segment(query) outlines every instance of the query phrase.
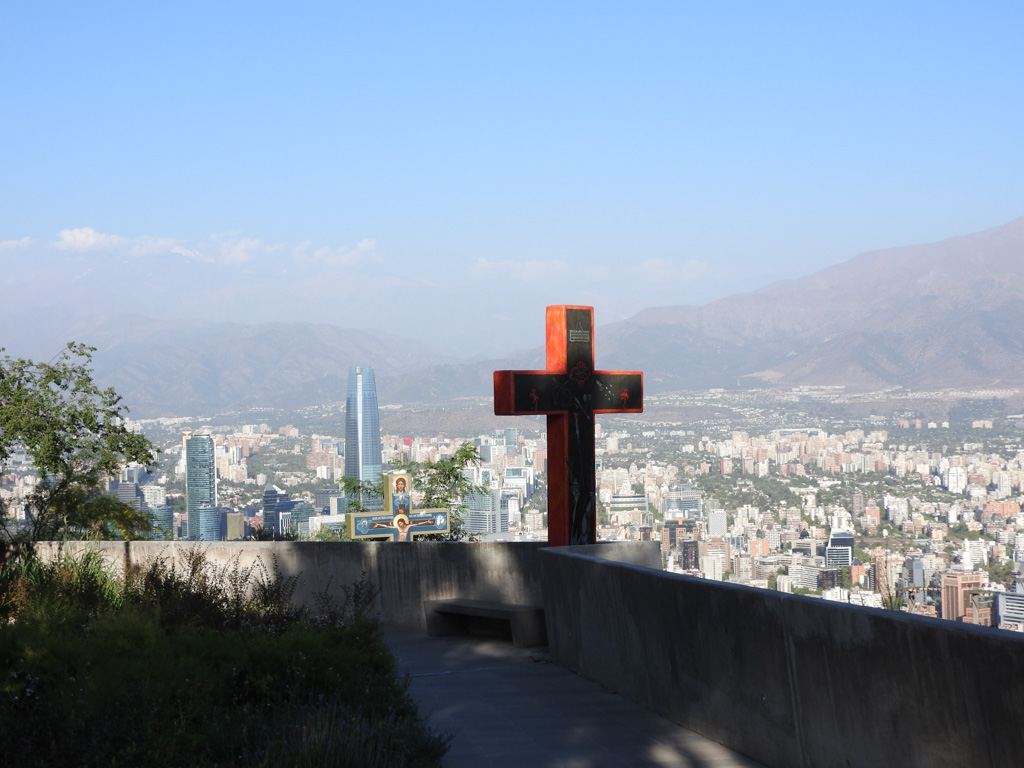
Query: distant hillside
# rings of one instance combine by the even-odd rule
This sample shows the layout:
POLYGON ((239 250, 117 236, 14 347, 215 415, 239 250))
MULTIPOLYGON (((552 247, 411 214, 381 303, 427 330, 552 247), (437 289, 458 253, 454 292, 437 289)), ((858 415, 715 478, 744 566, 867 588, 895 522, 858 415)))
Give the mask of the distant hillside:
POLYGON ((445 359, 441 353, 388 334, 305 323, 223 324, 173 322, 134 316, 111 316, 71 325, 68 337, 96 346, 96 378, 113 385, 137 417, 176 414, 206 414, 253 407, 299 408, 312 404, 345 400, 349 365, 372 365, 380 381, 401 380, 405 374, 445 359))
MULTIPOLYGON (((998 228, 937 243, 866 253, 798 280, 775 283, 755 292, 728 297, 701 307, 677 306, 646 309, 628 320, 598 327, 595 342, 598 366, 607 369, 639 369, 645 371, 645 385, 650 392, 716 387, 737 388, 843 384, 852 389, 1024 386, 1024 246, 1024 217, 998 228)), ((491 361, 475 366, 434 366, 418 374, 422 392, 433 396, 487 394, 494 368, 529 368, 543 364, 543 350, 539 347, 501 361, 491 361)))
POLYGON ((923 388, 1024 384, 1024 340, 1020 331, 1024 317, 1024 217, 1004 226, 938 243, 866 253, 798 280, 777 283, 752 293, 729 297, 702 307, 666 307, 645 310, 628 320, 606 327, 602 332, 603 363, 627 367, 629 359, 641 361, 651 387, 663 389, 717 386, 793 386, 813 384, 844 384, 852 388, 906 387, 923 388))
MULTIPOLYGON (((705 305, 650 308, 622 322, 599 326, 596 337, 597 365, 604 369, 643 369, 648 392, 714 387, 789 387, 813 384, 843 384, 852 389, 1024 386, 1024 217, 999 228, 931 244, 866 253, 797 280, 782 282, 705 305)), ((96 375, 121 393, 135 415, 204 414, 251 407, 292 408, 344 400, 349 365, 374 366, 382 403, 438 402, 458 397, 489 395, 495 368, 540 368, 544 357, 541 346, 497 360, 469 363, 389 334, 305 323, 221 324, 171 322, 140 317, 113 316, 63 322, 67 337, 97 346, 96 375)), ((4 328, 9 339, 34 339, 38 331, 27 319, 4 328)))

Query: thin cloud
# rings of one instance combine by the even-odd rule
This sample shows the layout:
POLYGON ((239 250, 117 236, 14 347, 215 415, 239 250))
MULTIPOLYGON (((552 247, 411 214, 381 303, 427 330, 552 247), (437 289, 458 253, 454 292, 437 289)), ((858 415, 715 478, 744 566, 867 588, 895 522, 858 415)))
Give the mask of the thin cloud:
POLYGON ((176 239, 172 238, 158 238, 147 236, 143 236, 131 240, 127 250, 128 254, 134 256, 148 256, 170 254, 174 254, 201 261, 213 261, 208 257, 196 250, 186 246, 176 239))
POLYGON ((121 250, 130 242, 125 238, 115 235, 101 234, 91 227, 61 230, 58 235, 59 239, 54 245, 61 250, 84 252, 100 250, 121 250))
POLYGON ((325 246, 313 247, 311 243, 305 242, 293 250, 293 255, 298 259, 306 262, 317 263, 332 266, 353 266, 362 261, 375 259, 376 242, 368 238, 363 238, 353 247, 337 247, 325 246))
POLYGON ((219 255, 218 262, 226 264, 241 264, 252 260, 258 256, 272 249, 257 238, 237 237, 227 237, 222 235, 214 238, 217 244, 217 251, 219 255))
MULTIPOLYGON (((366 237, 352 246, 317 246, 308 241, 297 246, 284 243, 274 243, 232 232, 211 235, 205 242, 195 245, 187 243, 177 238, 145 235, 132 238, 100 232, 91 227, 60 230, 57 241, 48 244, 55 249, 75 253, 101 252, 132 257, 147 257, 177 255, 191 260, 235 266, 256 262, 270 263, 268 257, 275 257, 272 262, 287 272, 289 260, 325 265, 349 267, 366 260, 376 260, 375 241, 366 237)), ((10 250, 32 244, 30 238, 0 242, 0 250, 10 250)))
POLYGON ((146 257, 173 254, 196 260, 210 261, 202 253, 181 243, 178 239, 145 235, 133 238, 129 238, 117 235, 101 233, 90 227, 61 230, 58 234, 59 239, 50 244, 60 250, 83 253, 101 251, 117 253, 135 257, 146 257))
POLYGON ((13 251, 30 246, 35 241, 30 237, 24 237, 17 240, 10 240, 0 241, 0 252, 8 252, 13 251))

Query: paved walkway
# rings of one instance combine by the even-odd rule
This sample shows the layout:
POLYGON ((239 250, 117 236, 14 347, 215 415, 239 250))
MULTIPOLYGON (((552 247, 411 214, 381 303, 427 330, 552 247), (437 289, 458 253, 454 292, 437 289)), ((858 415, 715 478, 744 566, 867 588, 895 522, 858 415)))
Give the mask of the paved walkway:
POLYGON ((597 768, 633 766, 704 768, 763 768, 758 764, 551 663, 545 649, 516 649, 507 641, 466 637, 432 638, 405 628, 386 627, 387 638, 401 665, 413 676, 411 692, 435 729, 455 734, 452 748, 444 762, 445 768, 597 768))

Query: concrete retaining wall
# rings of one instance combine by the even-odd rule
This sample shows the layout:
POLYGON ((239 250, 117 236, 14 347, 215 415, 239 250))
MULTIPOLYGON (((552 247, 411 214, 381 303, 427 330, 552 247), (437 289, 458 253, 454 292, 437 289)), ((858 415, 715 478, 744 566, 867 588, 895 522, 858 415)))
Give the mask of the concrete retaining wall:
MULTIPOLYGON (((122 571, 127 563, 141 564, 157 556, 174 562, 188 549, 200 547, 211 561, 220 566, 230 565, 237 557, 240 566, 247 567, 259 558, 269 570, 275 560, 284 576, 300 576, 294 596, 295 602, 315 611, 315 595, 328 589, 339 602, 344 598, 342 587, 354 584, 364 572, 380 592, 378 604, 384 622, 424 628, 423 601, 457 597, 520 604, 543 605, 539 550, 547 545, 543 542, 488 543, 420 542, 401 544, 390 542, 232 542, 211 543, 172 542, 71 542, 39 544, 39 554, 48 560, 64 552, 74 555, 87 551, 98 551, 112 568, 122 571)), ((593 555, 631 563, 660 565, 657 544, 613 542, 594 545, 593 555)))
MULTIPOLYGON (((314 609, 313 595, 329 587, 337 597, 364 572, 380 590, 380 615, 386 622, 424 628, 422 601, 455 597, 545 605, 551 653, 554 661, 768 766, 849 767, 1015 766, 1024 764, 1024 636, 662 573, 657 543, 616 543, 547 549, 543 543, 395 543, 246 542, 199 544, 218 565, 251 564, 258 556, 269 568, 275 559, 284 575, 300 575, 295 600, 314 609)), ((115 569, 156 557, 175 558, 196 544, 147 542, 64 544, 65 552, 99 551, 115 569)), ((39 550, 44 557, 57 556, 60 546, 46 543, 39 550)))
POLYGON ((843 767, 1024 766, 1024 638, 1016 634, 685 577, 606 561, 576 549, 552 549, 539 553, 545 569, 544 595, 552 660, 712 739, 770 766, 843 767))

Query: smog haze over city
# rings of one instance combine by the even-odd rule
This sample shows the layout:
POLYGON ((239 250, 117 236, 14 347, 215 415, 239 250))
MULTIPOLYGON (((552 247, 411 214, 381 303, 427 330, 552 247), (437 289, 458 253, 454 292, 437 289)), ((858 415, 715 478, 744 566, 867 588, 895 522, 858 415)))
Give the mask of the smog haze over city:
MULTIPOLYGON (((0 10, 0 166, 0 278, 5 318, 31 313, 43 325, 93 313, 246 323, 298 320, 399 333, 414 341, 436 337, 439 325, 457 323, 460 354, 495 355, 536 345, 545 304, 593 304, 598 324, 626 318, 647 307, 701 304, 807 274, 870 250, 928 242, 995 227, 1024 214, 1024 167, 1021 34, 1024 11, 1018 4, 649 3, 373 4, 298 3, 59 4, 6 2, 0 10)), ((7 351, 43 357, 56 348, 19 348, 19 339, 4 338, 7 351)))

